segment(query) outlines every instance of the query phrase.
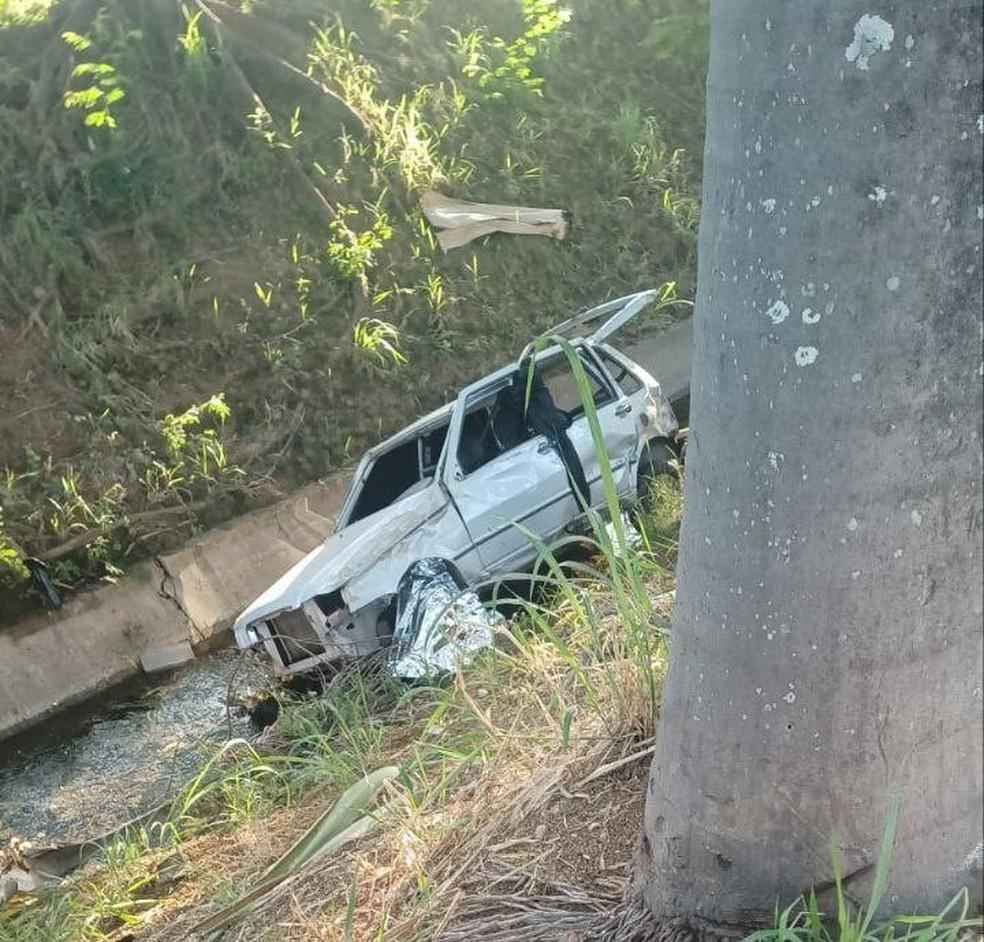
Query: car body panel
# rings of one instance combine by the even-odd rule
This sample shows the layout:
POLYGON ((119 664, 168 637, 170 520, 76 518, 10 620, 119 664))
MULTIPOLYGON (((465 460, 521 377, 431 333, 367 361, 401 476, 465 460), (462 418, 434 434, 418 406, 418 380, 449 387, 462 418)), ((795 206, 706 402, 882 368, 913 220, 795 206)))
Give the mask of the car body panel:
MULTIPOLYGON (((530 546, 529 532, 549 539, 570 519, 573 501, 564 466, 559 457, 542 436, 535 436, 508 452, 501 455, 459 480, 453 475, 446 485, 478 552, 483 575, 519 566, 519 559, 530 546)), ((453 558, 462 570, 461 559, 453 558)))
MULTIPOLYGON (((435 483, 424 490, 334 533, 297 563, 263 593, 239 617, 233 625, 238 642, 248 639, 244 632, 248 625, 268 618, 288 609, 297 608, 314 596, 331 593, 379 563, 382 557, 392 552, 413 533, 435 518, 444 517, 449 501, 442 489, 435 483)), ((464 528, 458 519, 456 528, 462 541, 467 540, 464 528)))
POLYGON ((603 342, 658 298, 659 290, 649 289, 644 291, 610 300, 576 315, 547 331, 548 336, 567 336, 576 331, 583 337, 582 328, 603 318, 607 318, 587 339, 595 343, 603 342))

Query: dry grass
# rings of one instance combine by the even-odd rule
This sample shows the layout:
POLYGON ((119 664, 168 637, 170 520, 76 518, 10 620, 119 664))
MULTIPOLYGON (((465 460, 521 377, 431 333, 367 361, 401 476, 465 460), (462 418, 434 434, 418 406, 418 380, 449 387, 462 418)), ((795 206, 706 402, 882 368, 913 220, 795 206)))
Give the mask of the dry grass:
MULTIPOLYGON (((221 789, 198 786, 203 798, 176 804, 168 867, 179 861, 180 877, 164 885, 159 875, 162 852, 143 845, 120 854, 121 865, 81 874, 49 905, 65 910, 62 935, 31 934, 30 927, 46 925, 41 911, 15 922, 15 940, 118 942, 128 933, 144 942, 172 942, 196 938, 195 926, 246 893, 263 873, 355 781, 381 766, 399 766, 400 776, 386 785, 374 812, 379 824, 374 833, 297 871, 263 899, 247 921, 221 938, 294 942, 380 940, 390 942, 557 939, 559 928, 579 938, 632 939, 642 916, 621 906, 640 829, 665 653, 658 628, 670 615, 674 544, 664 539, 661 544, 595 560, 606 578, 588 582, 568 575, 552 597, 529 605, 500 632, 500 643, 456 677, 436 686, 405 687, 366 667, 336 677, 321 695, 284 703, 277 724, 252 748, 226 748, 212 768, 225 784, 221 789), (76 933, 99 905, 105 917, 76 933)), ((679 488, 655 502, 651 515, 666 532, 680 521, 679 488)))
MULTIPOLYGON (((478 734, 480 742, 469 759, 454 745, 455 757, 439 765, 417 800, 403 784, 391 789, 381 808, 382 826, 376 835, 326 865, 320 861, 283 885, 248 926, 242 938, 304 940, 383 939, 402 942, 426 938, 454 940, 475 938, 476 919, 512 932, 516 919, 547 927, 546 913, 562 902, 571 926, 583 919, 597 919, 621 899, 641 822, 647 754, 623 766, 618 761, 641 751, 635 721, 613 735, 606 715, 586 715, 565 749, 556 704, 570 704, 572 681, 563 661, 543 641, 528 659, 502 655, 465 676, 448 696, 450 723, 437 731, 425 716, 409 717, 414 727, 393 726, 386 761, 412 765, 415 753, 446 737, 456 744, 478 734), (442 802, 440 780, 458 774, 442 802), (614 768, 585 785, 579 784, 609 764, 614 768)), ((249 877, 271 863, 328 802, 322 793, 308 802, 234 833, 204 837, 183 848, 196 874, 139 938, 159 942, 183 939, 213 904, 216 887, 245 887, 249 877)), ((633 669, 623 663, 618 674, 629 690, 633 682, 633 669)), ((536 929, 529 939, 546 938, 536 929)), ((494 933, 487 938, 518 938, 494 933)))

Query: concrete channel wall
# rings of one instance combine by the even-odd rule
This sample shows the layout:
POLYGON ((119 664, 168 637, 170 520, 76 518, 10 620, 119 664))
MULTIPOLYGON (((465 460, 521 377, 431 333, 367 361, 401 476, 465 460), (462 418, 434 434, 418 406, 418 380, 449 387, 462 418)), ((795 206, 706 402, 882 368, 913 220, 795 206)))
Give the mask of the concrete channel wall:
POLYGON ((221 642, 239 612, 267 585, 273 582, 329 534, 347 485, 347 475, 307 487, 278 504, 250 514, 208 532, 176 553, 136 565, 122 582, 74 596, 58 612, 40 612, 0 631, 0 740, 24 730, 141 672, 140 660, 147 652, 188 640, 198 654, 221 642))

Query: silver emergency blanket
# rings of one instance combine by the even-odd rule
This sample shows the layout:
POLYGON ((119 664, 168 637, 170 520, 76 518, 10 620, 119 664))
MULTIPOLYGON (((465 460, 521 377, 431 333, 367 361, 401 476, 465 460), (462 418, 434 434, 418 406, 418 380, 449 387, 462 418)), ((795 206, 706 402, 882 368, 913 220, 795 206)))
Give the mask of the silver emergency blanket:
POLYGON ((453 671, 468 664, 477 652, 494 645, 494 627, 503 617, 485 608, 474 591, 467 590, 466 582, 453 564, 438 558, 426 558, 413 564, 400 580, 397 593, 396 624, 388 658, 389 671, 395 676, 404 679, 419 679, 453 671))

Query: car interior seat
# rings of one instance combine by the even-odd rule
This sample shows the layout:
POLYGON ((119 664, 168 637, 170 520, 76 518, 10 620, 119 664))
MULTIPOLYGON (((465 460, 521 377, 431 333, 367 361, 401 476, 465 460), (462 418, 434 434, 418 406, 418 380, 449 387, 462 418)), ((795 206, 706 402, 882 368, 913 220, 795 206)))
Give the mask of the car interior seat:
POLYGON ((464 473, 468 474, 485 464, 493 456, 489 454, 488 439, 488 410, 484 408, 479 408, 465 415, 463 422, 458 455, 459 463, 464 473))

